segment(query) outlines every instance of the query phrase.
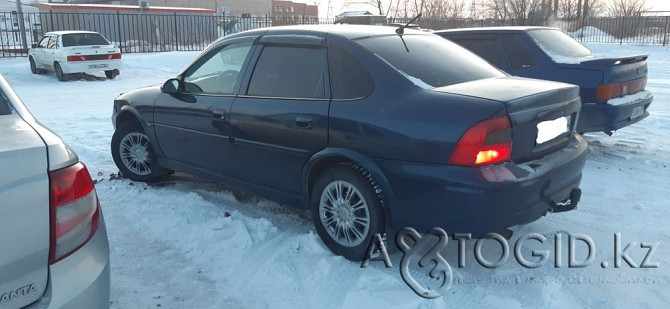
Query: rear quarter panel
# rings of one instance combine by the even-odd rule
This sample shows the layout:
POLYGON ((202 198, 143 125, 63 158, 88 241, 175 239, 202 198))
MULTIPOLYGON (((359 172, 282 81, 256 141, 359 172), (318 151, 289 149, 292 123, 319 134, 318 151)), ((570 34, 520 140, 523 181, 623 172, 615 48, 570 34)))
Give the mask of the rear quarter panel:
POLYGON ((47 150, 44 143, 36 132, 18 115, 0 115, 0 308, 16 308, 28 305, 44 293, 48 276, 49 228, 49 181, 47 173, 47 150))

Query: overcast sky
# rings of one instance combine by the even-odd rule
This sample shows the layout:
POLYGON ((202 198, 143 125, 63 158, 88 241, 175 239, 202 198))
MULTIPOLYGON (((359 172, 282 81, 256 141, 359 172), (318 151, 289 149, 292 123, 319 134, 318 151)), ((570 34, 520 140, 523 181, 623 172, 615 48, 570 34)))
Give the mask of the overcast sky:
MULTIPOLYGON (((368 10, 374 13, 374 7, 367 5, 351 5, 346 8, 342 7, 347 0, 332 0, 332 3, 334 15, 336 15, 344 11, 355 10, 368 10)), ((670 11, 670 0, 646 0, 651 10, 660 11, 670 11)), ((300 2, 312 4, 315 3, 319 3, 319 15, 324 18, 326 17, 328 6, 328 0, 293 0, 296 2, 300 2)), ((348 3, 361 2, 367 2, 364 0, 349 0, 348 3)), ((607 2, 610 0, 605 0, 603 1, 607 2)), ((387 3, 390 0, 386 0, 387 3)))

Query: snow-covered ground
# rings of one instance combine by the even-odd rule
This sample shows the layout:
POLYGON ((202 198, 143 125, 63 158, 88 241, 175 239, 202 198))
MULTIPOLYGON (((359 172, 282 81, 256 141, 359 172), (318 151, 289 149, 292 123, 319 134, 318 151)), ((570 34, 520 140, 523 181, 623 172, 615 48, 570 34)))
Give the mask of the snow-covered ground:
MULTIPOLYGON (((456 242, 451 240, 443 254, 454 271, 453 286, 442 298, 430 300, 417 297, 402 280, 398 269, 400 254, 392 255, 393 268, 385 268, 382 262, 371 262, 369 269, 334 255, 320 241, 312 225, 309 213, 251 197, 239 201, 225 187, 180 174, 153 185, 111 178, 117 172, 108 149, 113 129, 110 120, 112 101, 119 93, 144 85, 160 83, 173 76, 198 53, 125 54, 122 74, 115 80, 105 80, 101 77, 60 83, 53 75, 31 75, 26 58, 0 59, 0 72, 13 86, 37 118, 57 132, 74 148, 98 182, 97 187, 109 233, 112 265, 111 308, 434 308, 475 306, 505 308, 528 307, 668 307, 670 303, 670 231, 668 223, 670 216, 670 104, 670 47, 589 45, 596 53, 605 53, 612 50, 650 53, 648 89, 655 95, 650 117, 609 137, 603 134, 586 135, 590 147, 582 184, 583 196, 578 209, 567 213, 552 214, 528 225, 516 227, 508 262, 496 269, 487 269, 474 262, 474 240, 466 244, 466 268, 457 268, 456 242), (513 246, 517 237, 532 232, 540 233, 549 239, 545 244, 529 241, 523 251, 525 258, 535 261, 529 249, 553 251, 554 234, 563 234, 563 266, 555 269, 553 256, 538 269, 526 269, 513 260, 513 246), (614 233, 621 233, 621 244, 636 242, 628 251, 639 266, 647 250, 639 247, 639 243, 661 244, 648 262, 659 262, 660 268, 632 269, 625 264, 617 269, 613 268, 614 233), (589 235, 597 246, 595 260, 587 268, 568 268, 568 233, 589 235), (608 261, 610 267, 602 268, 601 261, 608 261)), ((502 250, 489 240, 482 251, 488 260, 496 260, 502 250)), ((585 245, 578 242, 576 260, 585 260, 585 245)))

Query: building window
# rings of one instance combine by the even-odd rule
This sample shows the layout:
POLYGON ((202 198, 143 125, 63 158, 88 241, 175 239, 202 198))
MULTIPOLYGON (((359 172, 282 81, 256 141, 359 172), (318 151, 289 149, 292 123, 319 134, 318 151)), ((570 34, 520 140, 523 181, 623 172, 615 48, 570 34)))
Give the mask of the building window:
POLYGON ((275 9, 276 12, 283 12, 283 7, 281 6, 276 6, 275 9))

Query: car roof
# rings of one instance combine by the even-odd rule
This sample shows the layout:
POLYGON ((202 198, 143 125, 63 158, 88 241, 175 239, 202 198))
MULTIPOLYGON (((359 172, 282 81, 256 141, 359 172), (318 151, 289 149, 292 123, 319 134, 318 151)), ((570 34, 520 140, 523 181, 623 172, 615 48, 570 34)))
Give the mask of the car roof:
POLYGON ((54 32, 49 32, 44 35, 62 35, 70 34, 89 33, 97 33, 99 32, 89 31, 52 31, 54 32))
MULTIPOLYGON (((306 25, 284 26, 279 26, 252 30, 239 33, 233 36, 261 34, 267 35, 278 34, 298 34, 324 36, 328 34, 333 34, 340 35, 349 39, 356 39, 365 37, 391 35, 396 35, 395 31, 398 27, 367 25, 333 24, 335 25, 306 25)), ((420 34, 425 35, 429 33, 409 28, 405 28, 405 34, 420 34)))
POLYGON ((534 26, 506 26, 502 27, 481 27, 461 28, 449 29, 445 30, 441 30, 432 32, 436 34, 451 33, 471 33, 476 32, 497 33, 508 32, 506 33, 519 32, 526 32, 531 30, 548 29, 556 30, 557 28, 550 27, 534 26))

